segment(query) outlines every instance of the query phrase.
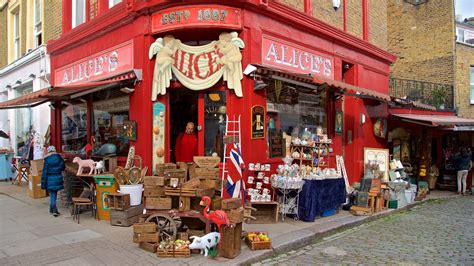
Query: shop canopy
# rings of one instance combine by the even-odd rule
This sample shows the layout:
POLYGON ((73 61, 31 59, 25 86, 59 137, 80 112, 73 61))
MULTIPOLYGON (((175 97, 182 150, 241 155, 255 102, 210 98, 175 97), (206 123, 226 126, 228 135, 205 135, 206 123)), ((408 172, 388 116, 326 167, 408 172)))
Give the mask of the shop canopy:
POLYGON ((454 115, 432 115, 410 114, 392 114, 393 116, 398 118, 403 121, 434 127, 442 127, 463 126, 474 126, 474 119, 461 118, 454 115))
POLYGON ((94 92, 116 86, 125 81, 136 79, 141 80, 141 70, 134 70, 118 76, 101 81, 84 83, 83 84, 49 87, 30 93, 21 96, 4 102, 0 102, 0 109, 6 109, 25 108, 34 107, 50 101, 66 101, 94 92))
POLYGON ((390 101, 390 97, 382 93, 376 92, 372 90, 348 84, 341 81, 338 81, 327 78, 321 76, 317 76, 309 74, 303 74, 290 72, 267 67, 256 64, 252 64, 256 68, 255 73, 257 76, 266 77, 283 81, 306 87, 313 88, 317 90, 318 86, 315 85, 325 85, 339 93, 351 96, 361 97, 368 98, 374 98, 381 101, 390 101))

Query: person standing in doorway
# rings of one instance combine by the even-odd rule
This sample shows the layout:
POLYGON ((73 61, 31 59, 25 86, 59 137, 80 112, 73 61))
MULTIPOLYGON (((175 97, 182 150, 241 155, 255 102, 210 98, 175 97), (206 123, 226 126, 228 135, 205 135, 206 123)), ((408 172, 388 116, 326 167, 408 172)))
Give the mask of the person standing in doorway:
POLYGON ((463 147, 463 148, 460 149, 460 154, 457 154, 454 159, 456 163, 458 171, 457 172, 457 190, 458 194, 460 194, 465 195, 466 191, 466 181, 469 171, 471 168, 471 151, 463 147))
POLYGON ((62 173, 65 169, 64 161, 60 154, 56 153, 56 148, 53 146, 49 146, 47 149, 47 154, 44 159, 43 172, 42 170, 41 187, 43 189, 48 189, 50 196, 50 213, 56 217, 60 215, 56 204, 57 196, 58 191, 64 189, 63 178, 62 173))
POLYGON ((198 155, 198 140, 196 135, 194 131, 194 122, 188 122, 184 134, 183 132, 179 134, 176 140, 175 149, 175 156, 176 162, 180 162, 191 163, 193 162, 193 157, 198 155))

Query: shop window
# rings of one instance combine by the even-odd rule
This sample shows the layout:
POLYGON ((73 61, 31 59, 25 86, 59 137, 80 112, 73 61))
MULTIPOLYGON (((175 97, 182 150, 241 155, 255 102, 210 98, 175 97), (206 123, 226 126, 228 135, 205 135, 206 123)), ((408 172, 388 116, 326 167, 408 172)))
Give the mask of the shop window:
MULTIPOLYGON (((15 127, 16 147, 17 155, 27 159, 30 152, 30 144, 31 140, 30 136, 32 131, 31 124, 32 126, 31 117, 32 119, 31 112, 31 108, 21 108, 15 110, 15 127)), ((32 88, 27 88, 21 89, 16 90, 15 98, 32 92, 32 88)))
POLYGON ((35 0, 34 3, 34 23, 35 23, 34 27, 34 31, 35 47, 40 46, 42 43, 42 0, 35 0))
POLYGON ((86 0, 72 0, 72 28, 74 28, 81 24, 85 22, 86 12, 86 0))
POLYGON ((116 5, 121 2, 123 1, 121 0, 109 0, 109 8, 110 8, 116 5))
POLYGON ((474 104, 474 66, 470 66, 470 103, 473 104, 474 104))
POLYGON ((272 84, 267 89, 267 111, 273 114, 270 121, 266 121, 268 125, 277 129, 281 129, 287 135, 296 136, 301 137, 306 131, 312 134, 316 134, 317 127, 322 127, 324 132, 327 133, 326 96, 324 93, 316 93, 316 90, 299 86, 275 80, 268 83, 272 84))
POLYGON ((465 40, 464 34, 464 30, 459 28, 457 28, 457 33, 456 37, 458 42, 464 42, 465 40))
POLYGON ((85 155, 84 149, 87 142, 87 107, 86 103, 74 104, 68 103, 63 105, 62 114, 62 151, 66 153, 81 155, 85 155))
POLYGON ((204 125, 205 133, 204 131, 205 139, 204 143, 205 147, 205 156, 211 156, 215 151, 221 159, 224 157, 223 144, 223 137, 225 132, 226 120, 226 95, 225 91, 209 91, 204 94, 204 125))
POLYGON ((115 151, 118 156, 127 156, 129 148, 129 140, 125 137, 124 122, 129 120, 129 109, 130 107, 129 96, 125 96, 115 89, 108 89, 103 91, 97 92, 93 95, 94 100, 93 105, 93 120, 92 131, 96 141, 93 154, 102 155, 115 151))

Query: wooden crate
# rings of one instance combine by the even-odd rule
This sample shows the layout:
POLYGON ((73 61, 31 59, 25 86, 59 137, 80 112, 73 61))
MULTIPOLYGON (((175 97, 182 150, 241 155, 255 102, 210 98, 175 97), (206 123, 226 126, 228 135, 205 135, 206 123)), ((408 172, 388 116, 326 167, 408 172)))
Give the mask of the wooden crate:
POLYGON ((122 210, 110 210, 110 217, 113 217, 119 219, 126 219, 132 217, 141 215, 143 212, 144 205, 142 203, 141 205, 133 206, 126 210, 120 211, 122 210))
POLYGON ((371 215, 372 213, 372 211, 370 207, 365 207, 353 205, 354 206, 351 206, 350 212, 354 215, 358 216, 371 215))
POLYGON ((177 196, 194 197, 198 197, 207 196, 211 197, 213 195, 215 190, 211 188, 207 189, 191 188, 192 189, 186 188, 166 188, 165 193, 166 196, 177 196))
POLYGON ((140 214, 136 216, 130 217, 128 218, 110 217, 110 224, 113 226, 129 227, 133 225, 138 222, 140 214))
POLYGON ((238 224, 243 222, 244 216, 244 208, 242 207, 237 208, 239 209, 224 210, 227 214, 228 217, 231 224, 238 224))
POLYGON ((179 231, 178 236, 177 238, 182 240, 185 241, 189 241, 189 234, 186 232, 180 232, 179 231))
POLYGON ((182 188, 196 188, 200 187, 201 181, 200 183, 200 179, 192 179, 186 182, 181 185, 182 188))
POLYGON ((221 187, 222 183, 220 179, 201 179, 200 182, 200 186, 198 187, 205 189, 212 188, 216 190, 221 190, 221 187))
POLYGON ((219 176, 219 168, 212 168, 206 167, 204 168, 195 168, 195 176, 200 178, 202 179, 206 178, 210 178, 217 179, 219 176))
POLYGON ((188 227, 187 232, 187 233, 189 237, 192 236, 197 236, 201 237, 205 235, 205 231, 203 230, 197 230, 189 229, 188 227))
POLYGON ((191 252, 189 248, 184 249, 179 250, 173 249, 157 249, 157 256, 163 258, 187 258, 191 257, 191 252))
MULTIPOLYGON (((267 241, 263 241, 255 242, 250 239, 246 237, 245 240, 248 246, 251 250, 257 250, 270 249, 272 248, 271 241, 272 240, 267 241)), ((248 232, 248 234, 254 233, 257 234, 261 232, 248 232)), ((265 234, 266 234, 268 235, 269 234, 265 232, 265 234)))
POLYGON ((130 194, 125 194, 114 192, 107 194, 107 196, 109 204, 109 208, 112 210, 126 210, 130 208, 130 194))
POLYGON ((259 203, 253 202, 255 203, 250 203, 250 206, 258 210, 255 211, 251 210, 251 216, 255 217, 256 219, 257 220, 253 220, 249 219, 245 222, 251 224, 260 224, 277 223, 278 221, 278 216, 279 204, 276 202, 257 202, 259 203))
POLYGON ((147 197, 145 200, 145 205, 146 209, 166 210, 168 210, 172 208, 172 199, 168 197, 155 198, 151 197, 147 197))
POLYGON ((139 248, 149 252, 156 253, 158 247, 158 243, 152 243, 144 242, 140 242, 139 244, 139 248))
POLYGON ((145 176, 144 179, 144 186, 147 187, 159 187, 164 186, 169 184, 169 179, 164 177, 165 176, 145 176))
POLYGON ((157 229, 156 224, 151 222, 146 222, 144 223, 137 223, 133 225, 133 229, 134 233, 155 233, 157 229))
POLYGON ((180 196, 179 199, 179 211, 187 211, 191 210, 191 199, 190 197, 186 197, 180 196))
POLYGON ((242 227, 242 223, 239 223, 234 226, 230 227, 222 227, 222 235, 220 247, 220 256, 227 258, 232 259, 238 256, 241 252, 241 243, 242 227))
POLYGON ((220 158, 219 157, 205 156, 194 156, 194 162, 196 163, 197 167, 203 168, 208 167, 212 168, 218 166, 220 162, 220 158))
POLYGON ((134 243, 146 242, 155 243, 159 242, 159 237, 158 233, 134 233, 133 240, 134 243))
POLYGON ((165 195, 165 187, 155 187, 145 186, 144 189, 144 193, 143 193, 145 197, 164 197, 165 195))
POLYGON ((176 164, 172 163, 164 163, 162 164, 156 164, 156 175, 159 176, 164 176, 164 174, 166 170, 175 169, 177 168, 176 164))
POLYGON ((178 169, 166 169, 164 173, 164 177, 169 178, 177 178, 184 182, 186 177, 186 170, 178 169))
POLYGON ((221 205, 222 209, 226 210, 235 209, 242 207, 242 199, 238 198, 232 198, 228 199, 222 199, 222 201, 221 205))

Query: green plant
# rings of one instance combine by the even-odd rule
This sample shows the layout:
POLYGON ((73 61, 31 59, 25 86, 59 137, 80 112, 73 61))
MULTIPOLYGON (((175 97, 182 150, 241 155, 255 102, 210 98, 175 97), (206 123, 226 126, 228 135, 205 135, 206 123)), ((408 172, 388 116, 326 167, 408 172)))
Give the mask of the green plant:
POLYGON ((442 105, 444 105, 446 96, 447 96, 447 92, 443 86, 439 87, 436 87, 432 92, 431 99, 430 103, 435 106, 438 107, 439 107, 442 105))

